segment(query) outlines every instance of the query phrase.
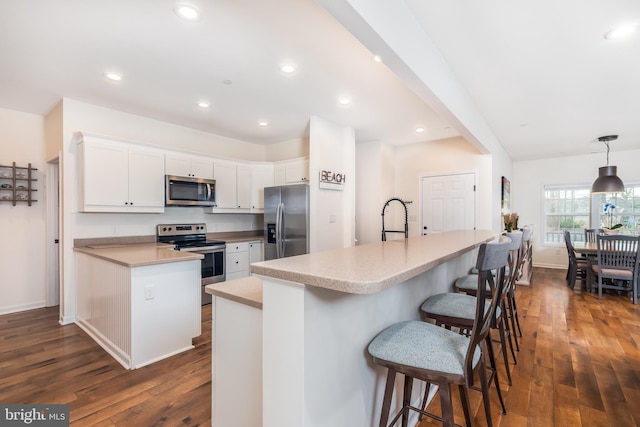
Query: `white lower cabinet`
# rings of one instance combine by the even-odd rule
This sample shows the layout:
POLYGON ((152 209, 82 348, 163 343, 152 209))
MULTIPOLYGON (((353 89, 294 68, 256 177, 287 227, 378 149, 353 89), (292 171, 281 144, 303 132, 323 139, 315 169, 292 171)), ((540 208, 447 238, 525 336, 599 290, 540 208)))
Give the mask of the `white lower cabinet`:
POLYGON ((259 262, 264 260, 264 247, 262 241, 256 241, 252 242, 249 242, 249 265, 255 262, 259 262))
POLYGON ((240 242, 236 243, 227 244, 226 249, 226 281, 248 276, 249 274, 249 253, 248 251, 249 247, 247 242, 240 242))
POLYGON ((250 276, 250 264, 253 262, 263 261, 263 245, 261 241, 253 241, 251 242, 247 242, 227 243, 226 250, 226 280, 231 280, 239 278, 250 276))

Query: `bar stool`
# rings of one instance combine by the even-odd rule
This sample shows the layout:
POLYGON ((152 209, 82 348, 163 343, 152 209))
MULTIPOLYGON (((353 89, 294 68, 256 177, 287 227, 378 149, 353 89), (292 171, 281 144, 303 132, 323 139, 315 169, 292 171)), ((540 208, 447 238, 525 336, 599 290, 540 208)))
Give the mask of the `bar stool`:
MULTIPOLYGON (((444 293, 431 296, 423 303, 420 309, 421 315, 424 320, 432 319, 438 325, 449 328, 454 327, 459 329, 461 333, 468 333, 473 324, 473 320, 476 300, 478 282, 476 279, 475 295, 464 293, 444 293)), ((491 327, 499 332, 502 353, 509 386, 512 383, 506 346, 508 339, 515 365, 517 362, 513 348, 506 310, 507 298, 507 293, 511 287, 515 285, 516 259, 521 244, 522 232, 510 232, 503 235, 510 240, 507 265, 505 269, 506 278, 503 292, 501 294, 496 311, 496 315, 491 327), (510 274, 506 273, 508 269, 510 274)), ((488 335, 487 339, 489 359, 492 369, 496 372, 496 364, 490 337, 488 335)), ((498 380, 496 386, 499 397, 501 397, 501 393, 498 380)), ((504 413, 506 409, 500 398, 504 413)), ((470 275, 472 279, 476 275, 470 275)), ((497 373, 493 374, 497 377, 497 373)))
MULTIPOLYGON (((502 316, 497 318, 493 329, 499 329, 499 334, 502 352, 509 385, 512 383, 508 365, 507 346, 507 337, 514 364, 518 364, 514 349, 514 343, 519 352, 519 346, 514 332, 512 333, 512 328, 515 332, 515 326, 511 327, 509 323, 510 318, 515 310, 512 308, 511 299, 514 299, 515 283, 519 276, 517 275, 520 270, 518 266, 521 250, 522 240, 526 233, 519 231, 503 233, 513 241, 510 250, 510 257, 505 272, 506 276, 511 279, 507 281, 503 297, 504 299, 499 306, 498 314, 502 316)), ((471 274, 460 277, 454 283, 454 291, 466 294, 471 296, 475 296, 477 292, 477 282, 475 279, 475 274, 473 269, 471 274)))
POLYGON ((504 271, 509 251, 509 242, 505 242, 486 244, 480 246, 477 259, 479 291, 476 300, 476 309, 473 326, 470 335, 466 336, 424 321, 407 321, 394 324, 380 332, 369 344, 368 351, 375 363, 388 369, 387 377, 379 426, 387 426, 388 422, 396 374, 404 374, 403 408, 392 420, 391 426, 402 416, 402 426, 407 426, 409 410, 412 410, 443 422, 444 427, 454 427, 453 409, 451 399, 451 385, 458 385, 467 426, 471 426, 471 418, 469 406, 468 389, 474 385, 474 374, 478 372, 487 420, 491 426, 490 406, 484 353, 485 344, 504 284, 504 271), (414 378, 433 384, 438 385, 442 409, 442 417, 427 412, 423 409, 411 406, 411 393, 414 378), (489 295, 485 292, 487 283, 490 290, 489 295), (488 305, 486 304, 488 296, 492 297, 488 305), (496 276, 492 275, 492 270, 496 270, 496 276))

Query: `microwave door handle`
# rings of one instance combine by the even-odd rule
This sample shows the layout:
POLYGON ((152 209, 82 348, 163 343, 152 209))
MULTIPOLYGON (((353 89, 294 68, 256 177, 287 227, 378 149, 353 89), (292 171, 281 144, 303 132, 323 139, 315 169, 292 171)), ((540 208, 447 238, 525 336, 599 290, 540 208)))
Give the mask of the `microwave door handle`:
POLYGON ((211 191, 210 184, 208 183, 206 183, 206 199, 208 202, 211 198, 211 191))

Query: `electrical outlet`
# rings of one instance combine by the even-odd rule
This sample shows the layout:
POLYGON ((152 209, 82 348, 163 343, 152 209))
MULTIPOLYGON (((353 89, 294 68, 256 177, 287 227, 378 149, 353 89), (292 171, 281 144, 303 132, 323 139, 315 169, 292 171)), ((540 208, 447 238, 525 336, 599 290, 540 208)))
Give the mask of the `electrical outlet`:
POLYGON ((115 236, 119 235, 119 228, 116 226, 114 226, 112 230, 112 234, 115 236))
POLYGON ((329 223, 334 223, 336 222, 336 218, 335 215, 331 214, 333 215, 329 215, 328 220, 329 223))
POLYGON ((154 299, 155 297, 155 285, 145 285, 145 299, 147 300, 154 299))

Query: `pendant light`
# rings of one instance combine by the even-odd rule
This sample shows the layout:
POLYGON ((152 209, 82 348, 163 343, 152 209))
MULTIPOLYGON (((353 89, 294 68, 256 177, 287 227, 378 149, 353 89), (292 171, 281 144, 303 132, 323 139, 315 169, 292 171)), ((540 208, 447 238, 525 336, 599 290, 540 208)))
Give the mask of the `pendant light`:
POLYGON ((599 175, 592 185, 591 194, 623 192, 624 190, 624 185, 621 179, 617 175, 617 166, 609 166, 609 142, 617 139, 619 135, 608 135, 606 136, 602 136, 598 138, 599 141, 604 142, 607 148, 607 165, 599 168, 599 175))

